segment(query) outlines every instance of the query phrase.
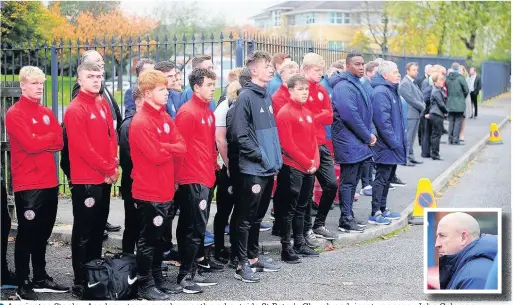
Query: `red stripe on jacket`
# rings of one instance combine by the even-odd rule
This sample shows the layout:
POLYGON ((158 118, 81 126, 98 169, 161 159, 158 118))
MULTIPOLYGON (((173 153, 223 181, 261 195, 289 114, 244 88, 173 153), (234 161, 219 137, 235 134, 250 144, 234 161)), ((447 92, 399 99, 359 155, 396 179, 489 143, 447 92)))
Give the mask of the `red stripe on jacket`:
POLYGON ((152 202, 166 203, 173 199, 175 192, 175 170, 174 159, 187 151, 184 140, 172 120, 163 107, 158 110, 154 108, 148 103, 144 103, 140 111, 135 114, 129 128, 129 139, 130 153, 133 165, 131 176, 133 180, 132 189, 132 195, 134 199, 152 202))
POLYGON ((15 192, 27 190, 42 189, 56 187, 58 183, 56 171, 56 165, 53 153, 60 151, 63 147, 63 135, 61 127, 59 123, 50 109, 39 104, 39 101, 34 101, 22 95, 19 101, 9 108, 6 115, 6 126, 9 139, 11 155, 11 167, 13 188, 15 192))
POLYGON ((316 127, 312 112, 307 109, 307 107, 300 105, 298 102, 290 100, 279 112, 276 119, 280 142, 282 146, 284 164, 292 167, 304 173, 312 167, 312 160, 314 160, 314 166, 318 169, 320 162, 318 144, 316 138, 316 127))
POLYGON ((333 120, 333 111, 329 95, 324 87, 318 83, 313 82, 309 80, 309 96, 305 106, 313 113, 316 130, 316 134, 318 145, 323 145, 327 142, 326 137, 326 133, 323 125, 328 125, 332 124, 333 120))
POLYGON ((73 99, 68 107, 64 116, 64 123, 68 138, 68 144, 71 173, 71 182, 74 184, 100 184, 104 182, 105 177, 113 176, 118 165, 117 152, 118 145, 116 132, 114 129, 110 107, 105 99, 99 95, 93 95, 80 90, 77 96, 73 99))
POLYGON ((215 169, 217 162, 217 154, 215 142, 215 118, 213 113, 209 108, 209 102, 203 100, 194 93, 191 100, 183 105, 178 112, 175 118, 175 123, 178 129, 184 138, 188 151, 183 157, 178 159, 176 164, 177 170, 176 179, 178 184, 202 184, 210 188, 215 184, 215 169))

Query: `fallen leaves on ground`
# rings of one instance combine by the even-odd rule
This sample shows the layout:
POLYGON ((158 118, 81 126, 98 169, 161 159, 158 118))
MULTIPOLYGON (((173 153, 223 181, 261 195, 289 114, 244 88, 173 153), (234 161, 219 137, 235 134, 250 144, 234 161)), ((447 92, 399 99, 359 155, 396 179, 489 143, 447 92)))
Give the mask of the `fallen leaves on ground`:
POLYGON ((336 249, 334 245, 332 244, 334 243, 328 243, 323 250, 324 251, 332 251, 336 249))

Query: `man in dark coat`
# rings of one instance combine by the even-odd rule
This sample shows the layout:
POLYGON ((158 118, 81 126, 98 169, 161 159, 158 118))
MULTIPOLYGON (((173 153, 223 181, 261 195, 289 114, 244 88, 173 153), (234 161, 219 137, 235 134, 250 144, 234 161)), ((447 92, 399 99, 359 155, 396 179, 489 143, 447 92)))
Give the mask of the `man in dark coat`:
POLYGON ((329 84, 333 88, 332 99, 334 114, 334 120, 332 126, 332 133, 335 158, 335 162, 339 164, 341 169, 339 189, 341 214, 339 222, 339 230, 350 232, 363 232, 366 223, 355 219, 353 213, 353 200, 364 162, 369 162, 373 155, 370 146, 375 144, 376 138, 372 126, 372 108, 370 99, 359 79, 364 76, 364 60, 361 54, 349 54, 346 59, 347 72, 334 74, 329 80, 329 84))
POLYGON ((387 199, 390 182, 395 175, 398 164, 405 164, 407 161, 407 141, 400 97, 398 94, 398 85, 401 77, 396 64, 390 61, 383 61, 379 67, 378 77, 376 77, 372 80, 373 92, 371 98, 371 103, 373 107, 373 120, 377 134, 377 143, 371 147, 372 149, 377 170, 372 189, 372 210, 367 222, 379 225, 386 225, 390 224, 392 220, 401 218, 399 214, 390 211, 387 207, 387 199))
POLYGON ((482 87, 481 78, 474 67, 472 67, 471 69, 470 67, 470 72, 471 84, 474 84, 473 85, 470 89, 469 87, 471 101, 473 106, 474 112, 472 115, 473 118, 476 118, 478 113, 477 112, 477 105, 478 101, 477 99, 482 87))

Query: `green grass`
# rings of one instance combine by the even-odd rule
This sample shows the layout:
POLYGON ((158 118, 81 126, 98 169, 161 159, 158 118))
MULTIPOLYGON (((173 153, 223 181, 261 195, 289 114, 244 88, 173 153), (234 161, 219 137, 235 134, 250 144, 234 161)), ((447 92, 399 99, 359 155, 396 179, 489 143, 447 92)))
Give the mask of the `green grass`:
MULTIPOLYGON (((71 95, 72 89, 76 81, 76 77, 58 77, 58 107, 64 107, 68 105, 71 101, 71 95)), ((46 101, 45 105, 51 108, 52 102, 52 86, 51 77, 47 76, 45 84, 44 101, 46 101)), ((18 81, 20 76, 16 75, 6 75, 0 74, 0 81, 18 81)), ((121 91, 114 91, 114 97, 117 102, 120 106, 123 104, 123 99, 126 96, 123 93, 123 98, 121 91)), ((214 99, 217 101, 222 92, 221 88, 217 88, 214 95, 214 99)))

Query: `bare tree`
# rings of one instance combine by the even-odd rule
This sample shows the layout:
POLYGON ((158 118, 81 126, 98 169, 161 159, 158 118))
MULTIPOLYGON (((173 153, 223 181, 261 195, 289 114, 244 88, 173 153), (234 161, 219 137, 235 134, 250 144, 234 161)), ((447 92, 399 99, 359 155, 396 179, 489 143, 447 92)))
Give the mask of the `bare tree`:
POLYGON ((382 56, 388 54, 389 50, 389 40, 394 34, 391 24, 391 17, 387 10, 387 2, 374 2, 364 1, 365 13, 365 20, 369 31, 375 43, 381 47, 382 56), (373 21, 372 13, 379 13, 380 24, 373 21))

